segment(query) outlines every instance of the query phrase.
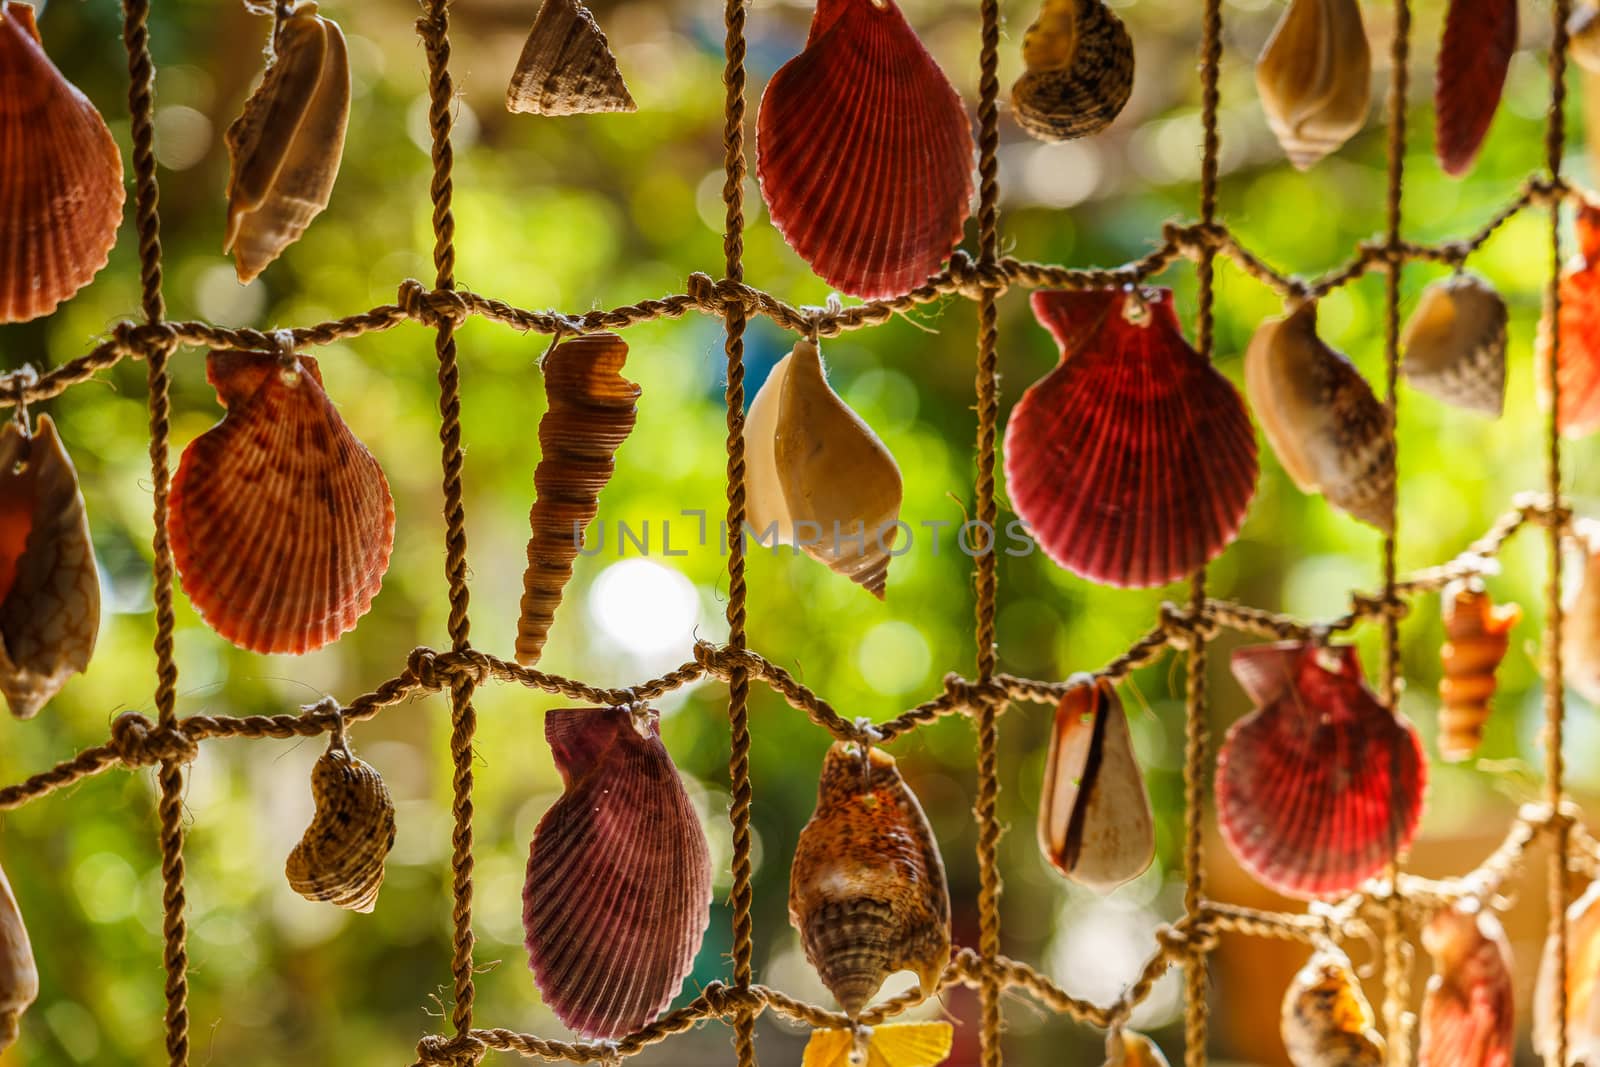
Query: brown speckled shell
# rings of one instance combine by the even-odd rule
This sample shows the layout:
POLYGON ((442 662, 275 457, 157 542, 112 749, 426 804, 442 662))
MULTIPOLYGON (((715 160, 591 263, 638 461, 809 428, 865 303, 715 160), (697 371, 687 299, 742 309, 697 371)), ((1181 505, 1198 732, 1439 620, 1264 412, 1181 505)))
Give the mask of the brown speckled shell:
POLYGON ((1373 1013, 1354 975, 1349 959, 1337 948, 1330 945, 1319 949, 1295 976, 1285 996, 1282 1008, 1281 1032, 1289 1058, 1295 1067, 1384 1067, 1385 1043, 1373 1026, 1373 1013))
POLYGON ((1405 356, 1401 369, 1412 386, 1448 403, 1497 418, 1502 412, 1505 389, 1508 310, 1503 300, 1487 282, 1470 274, 1459 274, 1428 286, 1406 327, 1402 340, 1405 356))
POLYGON ((1440 699, 1438 748, 1442 759, 1456 762, 1470 757, 1482 742, 1484 727, 1490 713, 1490 701, 1497 687, 1496 671, 1509 650, 1509 632, 1522 615, 1518 604, 1494 605, 1480 580, 1452 582, 1441 594, 1447 640, 1441 651, 1443 674, 1439 687, 1440 699))
POLYGON ((344 743, 334 739, 313 769, 312 786, 316 806, 314 819, 287 860, 285 872, 292 889, 308 900, 329 902, 356 912, 372 912, 384 877, 384 862, 394 843, 396 831, 395 810, 389 793, 377 770, 353 755, 344 743))
POLYGON ((506 103, 509 111, 556 116, 593 113, 634 112, 638 109, 626 86, 604 34, 589 10, 576 0, 543 0, 508 86, 506 103))
POLYGON ((1046 0, 1036 20, 1028 27, 1022 47, 1026 71, 1012 87, 1012 106, 1020 125, 1033 137, 1048 141, 1063 141, 1093 135, 1106 128, 1121 112, 1131 96, 1135 70, 1134 46, 1123 22, 1100 0, 1046 0))

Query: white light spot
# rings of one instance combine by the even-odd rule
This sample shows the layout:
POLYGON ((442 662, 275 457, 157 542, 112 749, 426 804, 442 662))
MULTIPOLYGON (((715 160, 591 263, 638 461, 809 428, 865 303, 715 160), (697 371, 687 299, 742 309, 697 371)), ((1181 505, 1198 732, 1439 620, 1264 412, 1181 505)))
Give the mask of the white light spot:
POLYGON ((633 655, 644 657, 680 649, 687 652, 700 619, 700 601, 695 585, 680 573, 648 559, 629 559, 610 565, 598 576, 589 592, 588 605, 591 618, 609 638, 633 655))

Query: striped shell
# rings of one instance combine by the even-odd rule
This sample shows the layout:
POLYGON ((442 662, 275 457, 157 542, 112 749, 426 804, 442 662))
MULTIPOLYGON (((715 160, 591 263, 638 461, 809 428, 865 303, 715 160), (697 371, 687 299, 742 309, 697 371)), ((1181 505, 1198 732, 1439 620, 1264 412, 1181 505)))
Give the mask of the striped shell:
POLYGON ((293 890, 310 901, 325 901, 356 912, 372 912, 385 874, 384 864, 396 837, 395 809, 386 785, 373 767, 354 756, 345 741, 336 736, 313 769, 312 784, 315 808, 314 819, 286 861, 286 876, 293 890))
POLYGON ((1402 369, 1408 381, 1415 387, 1446 402, 1496 418, 1502 413, 1505 388, 1508 310, 1503 300, 1487 282, 1471 274, 1458 274, 1428 286, 1401 339, 1405 354, 1402 369))
MULTIPOLYGON (((1557 421, 1562 435, 1573 438, 1585 436, 1600 428, 1600 200, 1578 197, 1576 228, 1578 251, 1563 272, 1560 281, 1560 357, 1558 366, 1560 405, 1557 421)), ((1536 379, 1541 407, 1548 411, 1552 403, 1546 386, 1552 345, 1548 307, 1541 321, 1536 350, 1536 379)))
POLYGON ((591 12, 576 0, 543 0, 508 86, 506 100, 508 111, 556 116, 576 114, 637 111, 637 107, 624 82, 606 38, 591 12))
POLYGON ((1286 1050, 1294 1067, 1384 1067, 1385 1043, 1374 1027, 1373 1014, 1345 954, 1330 944, 1319 949, 1293 979, 1284 999, 1280 1027, 1286 1050))
POLYGON ((10 1047, 18 1039, 21 1016, 36 999, 39 992, 39 980, 34 956, 27 930, 5 871, 0 870, 0 1052, 10 1047))
POLYGON ((1435 111, 1436 125, 1436 150, 1445 173, 1461 177, 1471 169, 1494 118, 1518 39, 1518 0, 1450 0, 1436 71, 1435 111))
MULTIPOLYGON (((1600 1062, 1600 882, 1591 882, 1586 891, 1568 907, 1566 914, 1568 944, 1567 963, 1567 1019, 1568 1065, 1584 1065, 1600 1062)), ((1533 1048, 1548 1063, 1558 1057, 1559 1029, 1555 1008, 1557 1003, 1557 941, 1549 937, 1544 946, 1534 992, 1533 1048)))
POLYGON ((1022 48, 1025 72, 1012 87, 1012 106, 1019 122, 1030 135, 1045 141, 1061 141, 1093 135, 1107 127, 1121 112, 1131 96, 1135 67, 1133 44, 1122 21, 1100 0, 1044 0, 1039 15, 1026 31, 1022 48))
POLYGON ((1513 1067, 1515 1037, 1513 973, 1510 945, 1498 918, 1469 899, 1437 912, 1422 930, 1421 943, 1432 958, 1434 971, 1428 982, 1421 1012, 1421 1040, 1417 1067, 1513 1067))
POLYGON ((1370 98, 1371 54, 1357 0, 1291 0, 1270 37, 1256 66, 1257 86, 1271 129, 1293 166, 1304 171, 1341 146, 1365 125, 1370 98))
POLYGON ((1497 687, 1496 672, 1509 648, 1509 632, 1521 618, 1521 608, 1517 604, 1494 605, 1480 579, 1452 582, 1442 593, 1447 640, 1441 651, 1443 670, 1439 688, 1440 698, 1438 749, 1443 760, 1458 761, 1469 758, 1482 742, 1484 727, 1490 713, 1490 701, 1497 687))

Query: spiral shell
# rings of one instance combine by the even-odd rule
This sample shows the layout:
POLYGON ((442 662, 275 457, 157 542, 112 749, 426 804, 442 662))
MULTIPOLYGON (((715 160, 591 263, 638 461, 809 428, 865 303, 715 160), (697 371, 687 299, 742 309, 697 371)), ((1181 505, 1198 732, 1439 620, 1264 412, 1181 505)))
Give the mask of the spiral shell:
POLYGON ((556 116, 576 114, 637 111, 637 107, 624 82, 606 38, 591 12, 576 0, 543 0, 508 86, 506 102, 509 111, 556 116))
POLYGON ((1521 608, 1515 604, 1494 606, 1480 579, 1451 582, 1442 593, 1447 640, 1442 649, 1443 675, 1439 688, 1441 702, 1438 745, 1441 757, 1451 762, 1469 758, 1481 744, 1485 724, 1490 713, 1490 701, 1496 689, 1496 672, 1509 648, 1509 631, 1521 618, 1521 608))
POLYGON ((1485 280, 1469 274, 1459 274, 1428 286, 1401 339, 1405 354, 1402 370, 1411 385, 1448 403, 1494 417, 1501 415, 1505 388, 1508 310, 1503 300, 1485 280))
POLYGON ((1512 1067, 1515 1035, 1511 948, 1498 918, 1469 898, 1437 912, 1422 930, 1422 945, 1433 959, 1434 971, 1428 982, 1421 1012, 1421 1039, 1417 1067, 1512 1067))
POLYGON ((1373 1012, 1355 977, 1349 960, 1341 950, 1328 944, 1318 950, 1292 980, 1282 1005, 1281 1032, 1289 1058, 1295 1067, 1384 1067, 1385 1043, 1374 1027, 1373 1012))
POLYGON ((1012 104, 1019 123, 1031 135, 1044 141, 1063 141, 1092 135, 1104 129, 1120 114, 1131 96, 1136 65, 1132 41, 1122 21, 1100 0, 1045 0, 1038 17, 1027 29, 1022 48, 1026 71, 1012 87, 1012 104))
POLYGON ((389 793, 377 770, 353 755, 342 735, 336 735, 314 767, 311 780, 316 812, 312 822, 286 861, 285 872, 291 888, 308 900, 329 902, 355 912, 372 912, 385 874, 384 862, 394 844, 396 832, 395 809, 389 793))
POLYGON ((1371 55, 1357 0, 1292 0, 1270 37, 1256 67, 1257 87, 1272 130, 1295 168, 1305 170, 1339 147, 1365 125, 1370 97, 1371 55))

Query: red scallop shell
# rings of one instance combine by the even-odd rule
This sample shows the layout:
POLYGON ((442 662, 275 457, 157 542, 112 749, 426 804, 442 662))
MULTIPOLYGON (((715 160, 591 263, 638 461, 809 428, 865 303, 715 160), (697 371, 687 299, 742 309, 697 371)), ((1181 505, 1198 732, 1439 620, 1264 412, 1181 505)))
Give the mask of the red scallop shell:
POLYGON ((1346 893, 1377 873, 1415 838, 1421 812, 1427 771, 1418 736, 1412 725, 1388 711, 1366 685, 1354 645, 1322 647, 1307 643, 1289 642, 1238 649, 1232 656, 1232 672, 1258 709, 1233 725, 1218 755, 1216 794, 1221 834, 1238 861, 1262 883, 1281 893, 1303 899, 1346 893))
POLYGON ((1256 437, 1239 391, 1183 340, 1168 289, 1146 290, 1148 316, 1140 323, 1129 322, 1126 291, 1103 289, 1078 292, 1036 291, 1031 299, 1035 317, 1056 337, 1062 360, 1052 373, 1031 387, 1013 410, 1005 434, 1005 467, 1011 502, 1045 552, 1059 565, 1084 577, 1116 586, 1154 586, 1182 577, 1218 555, 1237 533, 1254 492, 1258 471, 1256 437))
MULTIPOLYGON (((1575 225, 1580 249, 1563 274, 1560 283, 1561 306, 1560 313, 1561 349, 1559 366, 1560 406, 1557 422, 1563 436, 1581 437, 1600 429, 1600 203, 1581 199, 1575 225)), ((1548 411, 1550 399, 1546 387, 1551 345, 1547 310, 1541 324, 1537 354, 1536 378, 1542 406, 1548 411)))
POLYGON ((1517 0, 1451 0, 1437 67, 1435 100, 1436 110, 1436 151, 1446 174, 1464 176, 1474 163, 1499 105, 1508 68, 1518 42, 1517 0))
POLYGON ((276 354, 216 350, 208 355, 207 374, 227 412, 224 419, 186 447, 172 486, 169 532, 184 590, 203 619, 228 641, 255 652, 300 654, 320 648, 354 627, 380 588, 392 548, 396 516, 389 488, 378 462, 349 429, 324 391, 316 360, 304 355, 285 365, 276 354))
POLYGON ((757 170, 772 220, 790 245, 826 282, 849 294, 869 298, 896 295, 923 283, 960 242, 973 188, 973 147, 968 116, 957 92, 891 0, 818 0, 806 47, 775 74, 764 92, 758 113, 757 170))

